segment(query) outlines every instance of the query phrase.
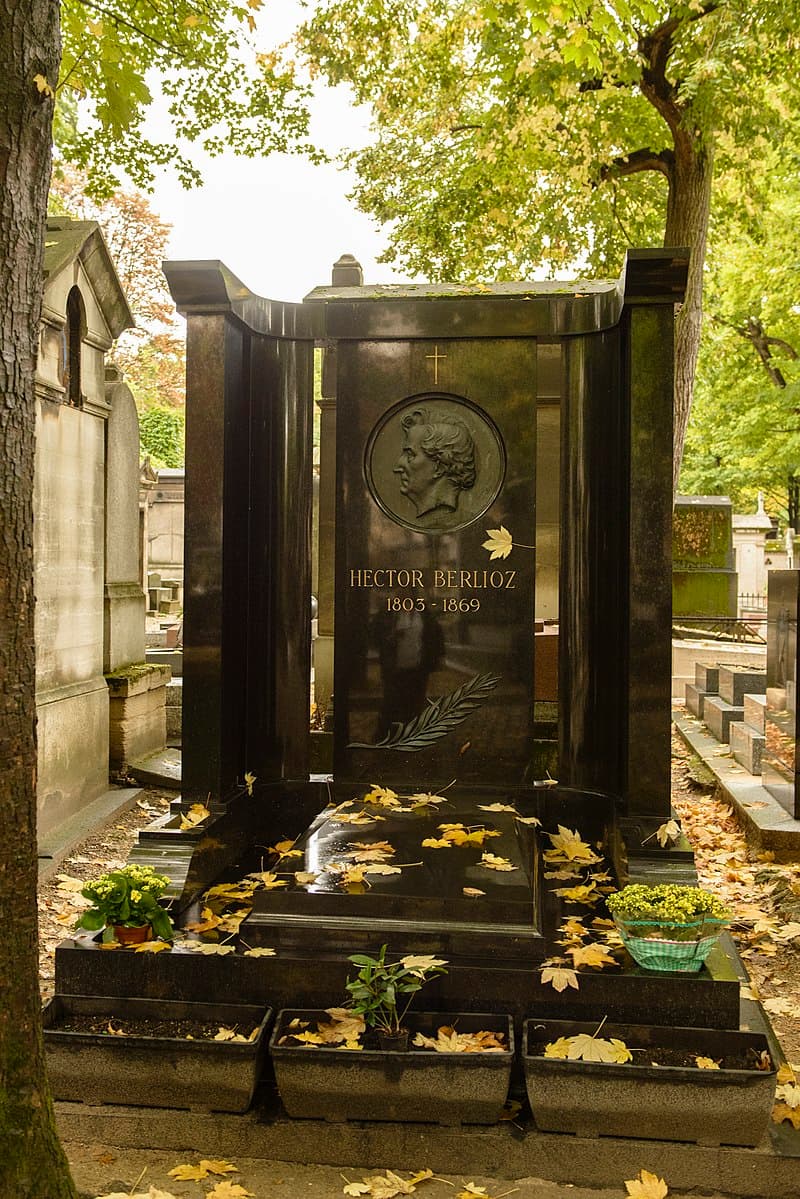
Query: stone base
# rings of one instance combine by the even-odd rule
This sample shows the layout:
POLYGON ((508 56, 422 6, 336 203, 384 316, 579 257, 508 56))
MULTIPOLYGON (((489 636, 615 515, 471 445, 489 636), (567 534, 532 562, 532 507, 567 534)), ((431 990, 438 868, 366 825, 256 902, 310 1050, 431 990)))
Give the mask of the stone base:
POLYGON ((131 760, 145 756, 163 748, 166 743, 166 686, 170 678, 169 667, 139 663, 106 677, 109 693, 109 765, 112 770, 122 771, 131 760))
POLYGON ((718 664, 712 665, 697 662, 695 665, 695 685, 706 692, 712 694, 718 694, 719 674, 719 668, 718 664))
POLYGON ((758 732, 764 733, 765 725, 766 696, 761 694, 746 694, 743 699, 744 713, 744 721, 758 732))
POLYGON ((718 693, 728 703, 734 705, 742 705, 745 694, 764 694, 766 686, 766 671, 756 671, 741 667, 730 665, 720 667, 718 693))
POLYGON ((173 678, 166 686, 166 737, 169 745, 180 746, 182 735, 182 678, 173 678))
POLYGON ((687 683, 685 686, 685 701, 687 709, 695 716, 699 719, 703 719, 704 707, 704 701, 709 692, 693 684, 687 683))
POLYGON ((761 763, 762 751, 765 741, 764 734, 755 729, 745 721, 739 722, 735 721, 730 723, 729 729, 731 749, 734 757, 750 774, 761 775, 761 763))
POLYGON ((744 711, 743 707, 733 705, 718 696, 707 696, 704 703, 704 720, 710 731, 719 741, 728 743, 730 736, 730 723, 743 720, 744 711))
POLYGON ((43 835, 73 816, 108 788, 108 739, 109 699, 103 676, 99 675, 86 681, 38 693, 36 699, 38 754, 37 817, 39 834, 43 835))

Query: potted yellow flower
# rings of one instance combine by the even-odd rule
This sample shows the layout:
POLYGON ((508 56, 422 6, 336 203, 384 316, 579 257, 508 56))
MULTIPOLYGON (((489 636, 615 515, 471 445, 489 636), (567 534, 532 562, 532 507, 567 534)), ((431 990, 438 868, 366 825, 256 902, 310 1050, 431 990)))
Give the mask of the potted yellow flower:
POLYGON ((174 929, 168 914, 159 902, 169 886, 169 878, 156 873, 151 866, 130 864, 118 870, 109 872, 87 882, 80 893, 94 905, 84 911, 75 927, 93 931, 104 929, 103 941, 117 941, 123 944, 136 944, 152 939, 154 935, 164 940, 173 940, 174 929))

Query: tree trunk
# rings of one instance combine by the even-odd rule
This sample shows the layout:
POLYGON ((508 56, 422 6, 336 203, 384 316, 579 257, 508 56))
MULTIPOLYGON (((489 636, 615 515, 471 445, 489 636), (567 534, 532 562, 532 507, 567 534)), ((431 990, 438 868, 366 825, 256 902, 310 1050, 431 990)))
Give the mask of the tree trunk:
POLYGON ((664 247, 686 247, 691 250, 685 299, 676 321, 675 356, 673 470, 673 492, 677 492, 684 443, 691 407, 702 324, 703 268, 705 258, 710 207, 713 160, 710 149, 698 145, 694 139, 687 136, 675 138, 675 157, 670 174, 664 247))
POLYGON ((35 674, 33 631, 33 484, 35 412, 34 379, 43 276, 42 261, 51 152, 52 99, 46 84, 56 86, 60 52, 57 1, 53 0, 0 0, 0 462, 0 782, 5 832, 0 847, 0 1067, 0 1195, 22 1199, 76 1199, 69 1169, 57 1138, 44 1067, 38 980, 36 803, 35 674))

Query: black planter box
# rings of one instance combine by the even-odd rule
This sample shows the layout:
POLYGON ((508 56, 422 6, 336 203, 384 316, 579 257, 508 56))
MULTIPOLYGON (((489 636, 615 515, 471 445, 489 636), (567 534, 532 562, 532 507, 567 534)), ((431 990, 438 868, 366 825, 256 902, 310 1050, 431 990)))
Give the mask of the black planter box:
POLYGON ((766 1132, 774 1099, 776 1071, 755 1069, 755 1062, 769 1046, 764 1035, 734 1031, 613 1024, 604 1024, 597 1036, 622 1039, 634 1054, 633 1061, 622 1065, 548 1058, 531 1053, 531 1045, 581 1033, 594 1034, 599 1023, 529 1020, 524 1024, 523 1061, 528 1095, 537 1127, 544 1131, 569 1132, 588 1137, 602 1135, 755 1147, 766 1132), (752 1057, 754 1069, 713 1069, 652 1065, 648 1050, 657 1046, 716 1059, 744 1054, 752 1057))
POLYGON ((53 1098, 93 1104, 115 1104, 241 1112, 248 1109, 267 1054, 267 1037, 273 1011, 265 1006, 196 1003, 177 1001, 55 995, 43 1010, 44 1036, 48 1072, 53 1098), (259 1024, 258 1036, 250 1043, 135 1035, 120 1036, 64 1031, 57 1026, 64 1017, 73 1015, 105 1015, 111 1020, 197 1020, 226 1026, 259 1024))
POLYGON ((295 1017, 312 1025, 327 1017, 325 1011, 292 1009, 279 1012, 270 1047, 279 1092, 287 1113, 292 1117, 321 1118, 329 1121, 366 1120, 438 1123, 444 1125, 497 1123, 507 1096, 514 1051, 513 1024, 508 1015, 433 1013, 409 1013, 403 1022, 409 1029, 411 1041, 418 1031, 433 1037, 441 1025, 455 1026, 459 1032, 495 1031, 505 1033, 508 1048, 506 1052, 446 1053, 416 1049, 402 1052, 367 1049, 352 1052, 331 1046, 278 1044, 295 1017))

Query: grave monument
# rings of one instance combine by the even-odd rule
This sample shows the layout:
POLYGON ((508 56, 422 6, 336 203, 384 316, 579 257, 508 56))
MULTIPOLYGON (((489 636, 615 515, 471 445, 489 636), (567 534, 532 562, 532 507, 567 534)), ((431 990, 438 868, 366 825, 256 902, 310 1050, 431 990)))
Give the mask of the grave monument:
MULTIPOLYGON (((271 996, 273 1004, 328 1003, 341 992, 349 954, 361 949, 442 953, 452 965, 433 999, 467 1010, 544 1011, 553 996, 531 968, 552 953, 562 906, 544 876, 537 825, 579 827, 586 840, 602 842, 616 877, 690 878, 691 858, 685 845, 662 850, 654 832, 670 815, 670 686, 673 334, 675 304, 683 297, 688 257, 682 250, 631 250, 618 282, 364 287, 353 259, 336 264, 333 281, 296 306, 257 298, 219 262, 174 262, 164 268, 178 308, 187 318, 187 390, 183 786, 180 813, 201 802, 211 815, 182 833, 178 813, 144 833, 134 854, 170 874, 179 911, 214 880, 264 868, 267 847, 286 841, 304 881, 259 891, 239 933, 242 946, 276 948, 278 957, 203 958, 176 949, 130 965, 133 955, 59 951, 59 989, 128 994, 271 996), (334 730, 332 777, 309 775, 311 397, 314 343, 324 345, 327 426, 336 443, 322 448, 320 528, 335 529, 332 569, 334 730), (377 837, 390 841, 403 868, 344 889, 334 867, 360 842, 377 837), (544 625, 558 658, 557 718, 536 703, 537 647, 544 625), (436 845, 447 825, 485 831, 491 842, 456 852, 436 845), (398 807, 364 804, 365 795, 399 795, 398 807), (486 851, 506 865, 487 869, 486 851)), ((723 951, 694 979, 591 974, 558 1005, 566 1015, 596 1006, 625 1018, 658 1004, 665 1021, 735 1027, 739 990, 723 951)))

